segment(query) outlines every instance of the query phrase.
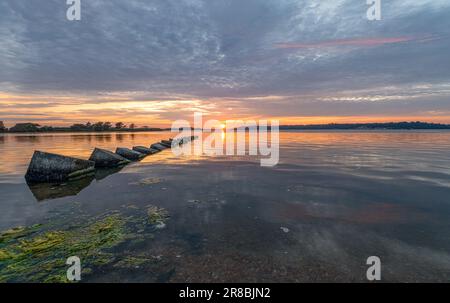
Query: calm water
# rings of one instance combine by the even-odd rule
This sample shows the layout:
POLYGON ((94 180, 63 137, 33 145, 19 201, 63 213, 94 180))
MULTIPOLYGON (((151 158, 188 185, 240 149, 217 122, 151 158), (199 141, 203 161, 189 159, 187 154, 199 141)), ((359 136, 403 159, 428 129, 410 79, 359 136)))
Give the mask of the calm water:
POLYGON ((123 270, 106 266, 87 275, 83 281, 214 282, 276 282, 365 281, 367 257, 380 256, 382 263, 382 277, 384 281, 450 281, 450 132, 282 132, 280 140, 280 164, 272 168, 260 167, 258 158, 242 157, 174 157, 170 151, 165 151, 128 166, 113 175, 107 172, 75 185, 28 188, 23 176, 34 149, 87 158, 95 146, 113 150, 118 146, 147 145, 173 136, 169 133, 0 135, 0 231, 19 226, 26 226, 66 216, 69 221, 73 206, 91 216, 128 207, 139 209, 151 204, 166 209, 171 216, 164 227, 137 246, 118 247, 113 252, 118 255, 126 250, 129 255, 145 254, 158 260, 154 264, 123 270), (159 181, 144 187, 138 183, 148 178, 159 181))

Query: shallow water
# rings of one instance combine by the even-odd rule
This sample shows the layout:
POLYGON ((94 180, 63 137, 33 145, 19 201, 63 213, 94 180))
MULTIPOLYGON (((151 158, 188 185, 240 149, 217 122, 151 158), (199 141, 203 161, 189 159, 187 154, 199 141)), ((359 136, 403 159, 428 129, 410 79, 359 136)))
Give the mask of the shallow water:
POLYGON ((382 281, 450 281, 450 132, 412 131, 341 132, 337 131, 281 132, 280 137, 280 163, 273 168, 261 167, 258 157, 210 157, 190 156, 176 157, 168 150, 128 166, 116 173, 102 172, 94 178, 60 186, 29 188, 22 177, 34 150, 40 150, 87 158, 94 147, 112 149, 119 146, 147 145, 174 136, 163 132, 148 133, 0 135, 0 230, 52 221, 64 217, 63 225, 77 220, 76 211, 93 217, 112 211, 122 212, 126 209, 144 209, 150 204, 166 209, 170 216, 164 227, 156 230, 137 245, 119 245, 112 250, 119 262, 125 252, 128 256, 147 255, 155 261, 141 266, 123 269, 112 265, 100 266, 83 277, 83 282, 99 281, 128 282, 303 282, 330 281, 366 281, 367 257, 378 256, 382 259, 382 281))

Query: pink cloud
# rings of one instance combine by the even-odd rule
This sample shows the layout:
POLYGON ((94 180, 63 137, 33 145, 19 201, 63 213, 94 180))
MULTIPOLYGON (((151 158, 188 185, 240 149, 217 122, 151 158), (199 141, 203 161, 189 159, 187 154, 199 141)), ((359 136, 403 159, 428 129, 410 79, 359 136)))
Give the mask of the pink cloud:
POLYGON ((382 46, 382 45, 398 43, 414 41, 423 42, 434 40, 436 38, 432 38, 402 37, 392 37, 388 38, 382 37, 376 38, 365 38, 343 39, 323 41, 318 42, 306 43, 279 43, 275 44, 275 48, 286 49, 297 49, 318 48, 331 47, 346 46, 369 47, 382 46))

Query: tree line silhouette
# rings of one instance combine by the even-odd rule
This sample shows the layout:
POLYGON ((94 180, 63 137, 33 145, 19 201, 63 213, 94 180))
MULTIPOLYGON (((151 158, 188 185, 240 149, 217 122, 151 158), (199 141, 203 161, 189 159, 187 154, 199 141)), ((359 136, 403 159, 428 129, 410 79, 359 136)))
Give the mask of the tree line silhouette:
POLYGON ((95 123, 87 122, 86 124, 78 123, 72 125, 68 127, 64 127, 42 126, 36 123, 18 123, 9 129, 5 127, 3 121, 0 121, 0 132, 55 132, 70 131, 79 132, 83 131, 88 132, 93 131, 93 132, 116 131, 158 131, 164 129, 158 128, 153 128, 146 126, 138 127, 136 124, 132 123, 128 125, 122 122, 110 123, 112 122, 102 122, 100 121, 95 123))
MULTIPOLYGON (((170 128, 154 128, 146 126, 138 127, 136 124, 132 123, 128 125, 122 122, 110 123, 112 122, 100 122, 92 123, 88 122, 85 124, 77 123, 67 127, 60 127, 44 126, 34 123, 18 123, 9 129, 5 127, 3 121, 0 121, 0 132, 10 132, 14 133, 21 132, 62 132, 66 131, 79 132, 94 132, 117 131, 155 131, 170 130, 170 128)), ((282 125, 278 128, 281 130, 363 130, 380 130, 384 129, 391 130, 411 130, 416 129, 429 130, 450 129, 450 124, 441 124, 416 121, 417 122, 399 122, 377 123, 331 124, 305 125, 282 125)))

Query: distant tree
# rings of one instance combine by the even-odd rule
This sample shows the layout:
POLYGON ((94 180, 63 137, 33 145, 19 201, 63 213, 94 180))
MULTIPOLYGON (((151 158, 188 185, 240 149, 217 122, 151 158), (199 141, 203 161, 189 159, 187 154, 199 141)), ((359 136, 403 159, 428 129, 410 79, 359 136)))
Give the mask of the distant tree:
POLYGON ((12 132, 35 132, 40 131, 40 126, 39 124, 31 123, 18 123, 9 130, 12 132))
POLYGON ((122 122, 119 122, 115 123, 115 128, 118 129, 122 129, 126 127, 126 125, 122 122))
POLYGON ((129 127, 131 129, 135 129, 136 127, 137 126, 133 123, 131 123, 129 127))
POLYGON ((3 121, 0 121, 0 132, 5 132, 7 130, 5 126, 4 125, 3 121))
POLYGON ((88 130, 87 126, 83 124, 72 124, 74 125, 70 126, 70 129, 75 131, 79 131, 88 130))
POLYGON ((417 121, 415 122, 398 122, 376 123, 367 123, 345 124, 334 124, 336 123, 317 125, 292 125, 280 126, 279 130, 292 129, 315 129, 313 130, 322 129, 339 129, 343 130, 362 129, 393 129, 391 130, 400 129, 450 129, 450 124, 442 124, 430 123, 417 121))
POLYGON ((86 126, 87 129, 92 129, 92 123, 91 122, 87 122, 85 126, 86 126))
POLYGON ((112 123, 110 122, 104 122, 103 126, 103 130, 106 131, 111 129, 112 127, 112 123))
POLYGON ((51 132, 55 129, 51 126, 43 126, 41 127, 40 127, 39 131, 46 132, 51 132))
POLYGON ((98 122, 92 125, 93 130, 98 131, 103 131, 103 124, 105 123, 101 122, 98 122))

